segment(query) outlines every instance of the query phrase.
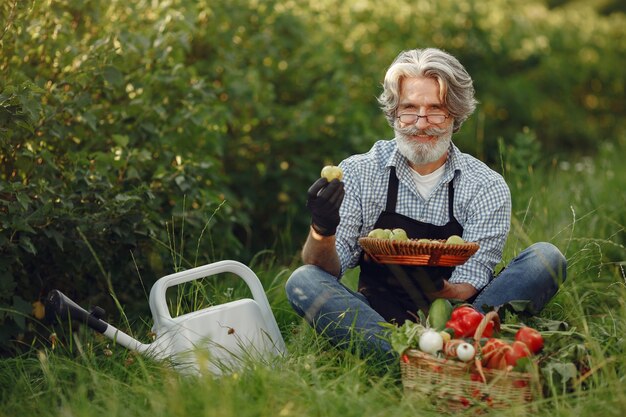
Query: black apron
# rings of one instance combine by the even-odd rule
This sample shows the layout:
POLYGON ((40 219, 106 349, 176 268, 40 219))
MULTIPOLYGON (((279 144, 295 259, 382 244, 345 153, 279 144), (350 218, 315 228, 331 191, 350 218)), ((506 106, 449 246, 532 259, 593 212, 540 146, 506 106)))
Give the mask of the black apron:
MULTIPOLYGON (((379 264, 364 259, 364 252, 359 261, 360 271, 358 289, 368 300, 373 309, 383 316, 387 321, 401 324, 408 320, 415 321, 416 314, 419 309, 426 311, 430 303, 425 294, 442 289, 444 279, 448 279, 455 267, 410 266, 387 264, 379 264)), ((386 207, 375 223, 374 228, 390 229, 401 228, 405 230, 409 238, 445 239, 454 234, 462 236, 463 228, 454 217, 453 212, 454 191, 452 180, 448 185, 448 205, 449 221, 445 225, 439 226, 418 221, 395 212, 397 199, 399 181, 395 171, 395 167, 391 167, 389 179, 386 207)))

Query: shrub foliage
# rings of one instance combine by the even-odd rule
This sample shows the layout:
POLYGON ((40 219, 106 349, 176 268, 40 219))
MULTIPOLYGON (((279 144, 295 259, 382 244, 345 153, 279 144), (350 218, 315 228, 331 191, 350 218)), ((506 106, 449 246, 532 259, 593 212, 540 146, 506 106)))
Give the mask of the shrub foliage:
POLYGON ((290 256, 297 251, 308 223, 303 196, 323 165, 367 149, 376 139, 389 137, 390 131, 375 102, 385 69, 399 50, 434 45, 454 53, 474 76, 480 108, 455 139, 461 147, 493 163, 498 155, 498 140, 513 140, 523 128, 530 129, 548 152, 593 151, 599 141, 611 141, 625 130, 623 57, 626 51, 624 14, 600 16, 586 6, 549 9, 540 3, 497 0, 388 1, 383 8, 378 1, 183 0, 153 1, 7 0, 0 5, 0 303, 8 307, 0 312, 1 338, 5 341, 24 332, 31 305, 52 288, 59 288, 82 302, 105 302, 113 290, 122 304, 131 310, 144 301, 142 286, 171 271, 227 257, 248 261, 259 249, 279 249, 290 256))

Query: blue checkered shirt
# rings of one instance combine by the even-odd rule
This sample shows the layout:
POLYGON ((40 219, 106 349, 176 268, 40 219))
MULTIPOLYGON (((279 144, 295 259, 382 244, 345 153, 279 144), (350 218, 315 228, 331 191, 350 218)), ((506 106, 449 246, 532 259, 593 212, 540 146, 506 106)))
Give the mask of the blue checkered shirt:
POLYGON ((396 212, 419 221, 436 225, 444 225, 449 221, 447 183, 454 180, 454 216, 463 228, 463 240, 479 242, 480 248, 465 264, 456 267, 448 282, 455 283, 468 283, 480 291, 492 279, 495 266, 501 259, 504 245, 510 228, 511 202, 510 191, 502 176, 474 157, 460 152, 452 143, 441 180, 426 200, 417 191, 407 160, 397 151, 395 140, 383 140, 375 143, 369 152, 349 157, 340 164, 344 174, 345 196, 340 211, 341 220, 336 233, 336 246, 343 276, 347 269, 356 267, 362 250, 358 243, 358 238, 367 235, 373 228, 379 216, 385 210, 390 167, 395 165, 399 183, 396 212))

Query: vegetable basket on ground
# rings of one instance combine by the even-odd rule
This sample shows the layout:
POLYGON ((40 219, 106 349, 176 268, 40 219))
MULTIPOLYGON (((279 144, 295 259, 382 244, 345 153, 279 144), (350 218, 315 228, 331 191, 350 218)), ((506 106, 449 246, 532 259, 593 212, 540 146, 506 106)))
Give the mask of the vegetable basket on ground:
POLYGON ((405 349, 400 361, 403 387, 406 394, 418 393, 437 400, 446 410, 451 411, 472 407, 488 409, 500 409, 526 405, 541 394, 538 368, 535 372, 520 372, 509 369, 488 369, 481 365, 482 354, 480 344, 487 323, 497 318, 496 312, 491 312, 484 316, 473 337, 473 343, 476 353, 475 359, 468 362, 463 362, 451 357, 439 357, 414 349, 405 349))

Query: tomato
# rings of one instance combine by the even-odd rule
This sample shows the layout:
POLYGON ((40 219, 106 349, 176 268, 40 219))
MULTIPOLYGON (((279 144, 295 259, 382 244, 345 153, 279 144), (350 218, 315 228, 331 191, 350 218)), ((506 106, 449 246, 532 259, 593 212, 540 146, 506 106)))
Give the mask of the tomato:
POLYGON ((510 350, 512 348, 508 345, 506 345, 500 350, 493 353, 485 365, 488 369, 494 369, 503 370, 507 368, 506 354, 506 350, 510 350))
POLYGON ((524 357, 528 357, 532 354, 527 345, 520 341, 514 341, 511 345, 511 349, 506 351, 505 355, 506 363, 511 366, 515 366, 518 360, 524 357))
POLYGON ((515 340, 522 342, 529 348, 532 353, 537 353, 543 348, 544 342, 543 338, 539 331, 530 327, 523 327, 518 330, 515 336, 515 340))
POLYGON ((495 338, 493 338, 488 340, 482 348, 482 352, 484 356, 486 356, 490 354, 490 353, 499 349, 506 345, 506 344, 503 340, 495 338))
POLYGON ((487 341, 481 349, 482 355, 482 365, 491 369, 505 369, 507 365, 505 358, 505 351, 512 349, 507 343, 500 339, 492 338, 487 341))

